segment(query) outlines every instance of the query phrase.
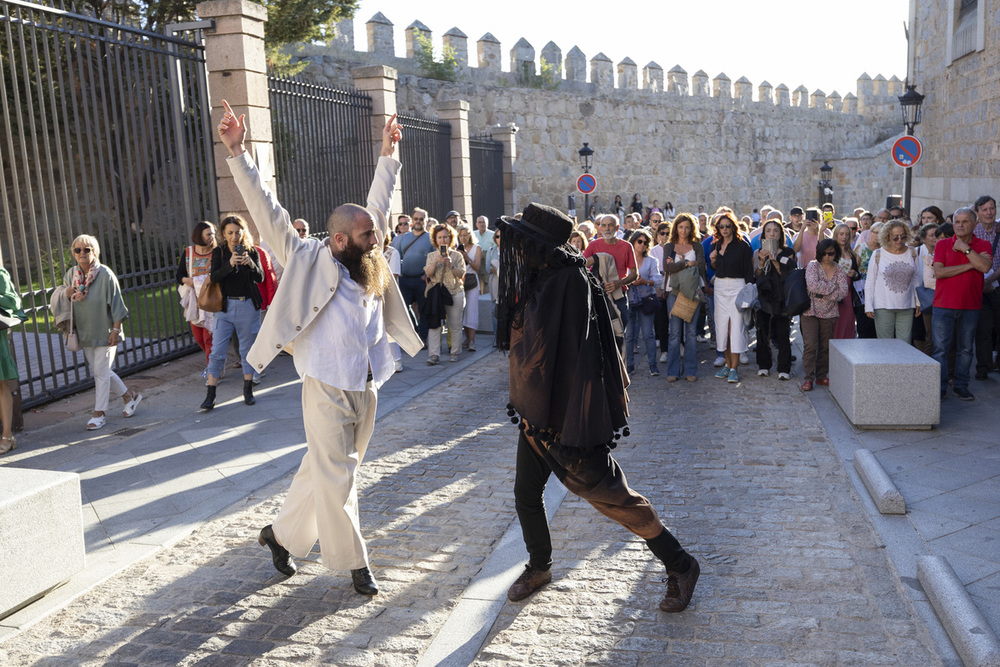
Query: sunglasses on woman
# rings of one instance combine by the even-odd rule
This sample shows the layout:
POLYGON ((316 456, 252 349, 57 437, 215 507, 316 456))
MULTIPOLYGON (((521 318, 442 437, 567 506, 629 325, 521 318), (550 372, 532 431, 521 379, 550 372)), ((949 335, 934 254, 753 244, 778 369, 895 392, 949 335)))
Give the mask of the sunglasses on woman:
POLYGON ((645 245, 647 244, 647 241, 644 239, 639 239, 635 241, 636 244, 645 245))
POLYGON ((92 251, 92 249, 88 247, 84 247, 86 248, 76 248, 73 250, 74 254, 90 254, 92 251))

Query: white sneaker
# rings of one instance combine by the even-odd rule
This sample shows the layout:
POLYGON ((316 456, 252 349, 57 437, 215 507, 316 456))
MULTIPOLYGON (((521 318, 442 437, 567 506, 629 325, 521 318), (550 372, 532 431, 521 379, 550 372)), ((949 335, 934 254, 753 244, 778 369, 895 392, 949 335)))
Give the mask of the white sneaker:
POLYGON ((759 370, 757 374, 758 376, 767 377, 769 376, 769 370, 767 369, 762 369, 764 368, 760 369, 759 370))
POLYGON ((397 374, 398 373, 403 371, 403 366, 399 360, 395 360, 394 363, 394 370, 397 374))
POLYGON ((700 343, 704 343, 709 341, 708 337, 700 335, 696 337, 696 341, 700 343))
POLYGON ((787 373, 783 373, 783 372, 778 374, 778 379, 784 381, 790 380, 790 375, 787 373))
POLYGON ((667 352, 662 352, 659 357, 659 363, 666 363, 667 361, 667 352))
POLYGON ((740 363, 745 365, 750 363, 749 362, 748 358, 745 353, 740 353, 740 363))
POLYGON ((718 355, 720 356, 717 356, 713 364, 716 367, 721 367, 725 365, 726 361, 725 362, 725 357, 722 355, 718 355))

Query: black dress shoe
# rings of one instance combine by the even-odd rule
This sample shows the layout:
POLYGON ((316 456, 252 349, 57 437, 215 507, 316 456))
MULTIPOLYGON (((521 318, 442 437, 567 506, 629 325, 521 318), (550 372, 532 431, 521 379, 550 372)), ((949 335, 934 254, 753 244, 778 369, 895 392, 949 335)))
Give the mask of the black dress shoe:
POLYGON ((272 553, 272 561, 275 568, 281 573, 287 576, 291 576, 296 573, 297 567, 292 560, 288 551, 278 543, 274 535, 271 525, 267 525, 261 530, 257 541, 263 546, 269 547, 272 553))
POLYGON ((364 567, 359 569, 351 570, 352 580, 354 589, 360 594, 368 596, 375 596, 379 591, 378 585, 373 575, 368 567, 364 567))

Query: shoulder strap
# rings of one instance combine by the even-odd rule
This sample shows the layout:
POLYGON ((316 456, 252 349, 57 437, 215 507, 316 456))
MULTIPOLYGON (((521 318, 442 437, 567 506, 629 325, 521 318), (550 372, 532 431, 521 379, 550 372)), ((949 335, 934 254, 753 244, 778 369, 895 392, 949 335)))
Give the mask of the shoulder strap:
POLYGON ((405 248, 402 249, 400 253, 401 259, 404 258, 407 251, 420 237, 414 236, 411 240, 409 244, 407 244, 405 248))

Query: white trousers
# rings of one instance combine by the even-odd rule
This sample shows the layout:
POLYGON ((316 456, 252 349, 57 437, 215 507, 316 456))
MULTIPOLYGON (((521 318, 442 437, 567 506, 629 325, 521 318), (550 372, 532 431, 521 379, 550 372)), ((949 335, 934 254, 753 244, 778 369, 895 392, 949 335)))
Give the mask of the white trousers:
POLYGON ((112 369, 117 350, 117 346, 101 346, 97 347, 83 347, 83 353, 89 365, 95 381, 95 388, 96 394, 94 412, 107 412, 112 391, 116 397, 120 397, 127 392, 127 388, 119 377, 112 369))
MULTIPOLYGON (((453 356, 461 353, 462 330, 462 321, 465 303, 465 296, 463 292, 452 295, 453 305, 445 307, 446 320, 449 332, 450 352, 453 356)), ((439 356, 441 351, 442 327, 428 329, 428 356, 439 356)))
POLYGON ((370 381, 364 391, 343 391, 306 375, 303 379, 302 400, 307 450, 295 475, 283 506, 271 526, 279 543, 295 557, 307 557, 318 538, 320 545, 323 565, 330 570, 359 569, 368 565, 367 547, 360 531, 356 474, 373 431, 377 404, 377 391, 370 381))

